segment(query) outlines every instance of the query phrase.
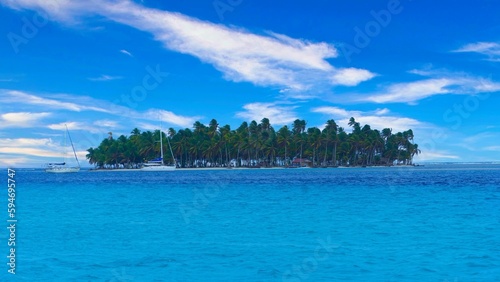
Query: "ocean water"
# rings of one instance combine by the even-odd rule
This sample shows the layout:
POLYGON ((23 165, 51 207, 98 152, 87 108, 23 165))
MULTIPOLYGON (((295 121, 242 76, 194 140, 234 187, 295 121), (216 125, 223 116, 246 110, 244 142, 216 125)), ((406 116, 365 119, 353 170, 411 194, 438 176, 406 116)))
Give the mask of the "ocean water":
MULTIPOLYGON (((433 165, 413 168, 347 168, 274 170, 270 169, 206 171, 144 172, 83 172, 67 175, 48 174, 34 170, 16 170, 16 275, 9 274, 7 262, 9 229, 4 228, 0 235, 3 258, 0 281, 450 281, 500 281, 500 165, 433 165)), ((7 225, 7 188, 1 201, 5 228, 7 225)), ((5 169, 1 179, 6 184, 7 173, 5 169)))

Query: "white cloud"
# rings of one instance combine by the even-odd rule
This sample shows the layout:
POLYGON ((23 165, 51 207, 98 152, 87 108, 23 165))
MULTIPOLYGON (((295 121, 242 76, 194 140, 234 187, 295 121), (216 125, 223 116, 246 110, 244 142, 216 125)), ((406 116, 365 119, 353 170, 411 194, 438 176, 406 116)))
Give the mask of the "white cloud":
POLYGON ((101 75, 101 76, 93 78, 87 78, 91 81, 108 81, 121 79, 124 77, 118 76, 113 76, 105 75, 101 75))
POLYGON ((66 130, 66 125, 68 128, 68 130, 73 131, 80 130, 89 132, 95 134, 103 134, 103 128, 105 132, 109 129, 96 126, 95 124, 83 123, 85 122, 66 121, 68 122, 64 122, 46 125, 48 126, 46 127, 53 130, 64 131, 66 130))
POLYGON ((287 36, 270 32, 266 35, 260 35, 248 32, 242 29, 203 21, 178 13, 149 8, 127 0, 107 1, 58 1, 55 5, 52 1, 30 0, 23 0, 19 1, 7 0, 4 4, 15 9, 29 9, 42 10, 50 15, 54 19, 65 23, 74 24, 80 17, 99 15, 119 23, 153 34, 155 40, 162 42, 165 48, 196 57, 202 61, 210 64, 223 73, 226 79, 237 81, 245 81, 264 86, 278 86, 300 91, 316 86, 337 84, 353 86, 374 76, 369 71, 351 68, 347 69, 336 69, 326 59, 338 57, 338 50, 333 46, 323 42, 316 43, 305 40, 291 38, 287 36))
POLYGON ((312 112, 325 114, 336 120, 337 124, 345 128, 348 128, 349 119, 352 117, 362 125, 368 124, 373 129, 381 130, 385 128, 392 128, 393 132, 402 131, 419 127, 425 127, 425 124, 417 120, 411 118, 385 115, 390 111, 387 109, 378 109, 374 111, 368 112, 359 111, 342 109, 342 108, 327 106, 311 109, 312 112))
POLYGON ((381 93, 369 96, 362 99, 363 100, 378 103, 403 102, 412 102, 420 100, 427 97, 439 94, 445 94, 450 92, 450 90, 446 89, 452 82, 448 79, 429 79, 407 83, 400 83, 394 84, 388 87, 387 90, 381 93))
MULTIPOLYGON (((58 143, 49 138, 0 138, 0 154, 4 154, 9 158, 1 157, 6 160, 2 162, 7 165, 20 164, 44 163, 52 161, 46 158, 61 159, 65 158, 70 159, 72 156, 70 145, 64 145, 62 140, 64 140, 61 133, 61 141, 58 143), (36 160, 34 157, 45 158, 36 160)), ((78 151, 77 154, 79 159, 84 160, 87 152, 83 151, 78 151)))
MULTIPOLYGON (((145 119, 151 121, 158 121, 159 124, 161 118, 162 122, 176 126, 189 127, 196 121, 202 118, 201 116, 185 116, 161 109, 150 109, 142 112, 128 107, 89 97, 64 94, 65 95, 45 95, 51 98, 47 98, 15 90, 0 90, 0 92, 7 94, 0 97, 0 102, 22 105, 22 107, 31 106, 35 109, 41 106, 48 109, 66 110, 79 112, 84 111, 91 111, 104 113, 127 119, 138 120, 145 119)), ((113 128, 120 127, 119 122, 115 120, 105 119, 94 121, 93 125, 88 122, 62 122, 58 124, 51 124, 47 127, 56 130, 63 130, 65 123, 77 130, 84 130, 92 133, 96 133, 100 132, 102 128, 113 128)), ((16 114, 8 114, 4 117, 0 115, 0 120, 5 120, 4 124, 0 124, 0 128, 5 127, 7 125, 13 126, 32 127, 31 122, 50 115, 50 113, 20 113, 16 114)))
POLYGON ((500 62, 500 45, 499 43, 491 42, 476 42, 478 43, 474 43, 468 44, 458 49, 453 51, 454 52, 467 52, 478 53, 487 56, 490 61, 500 62))
POLYGON ((243 107, 246 110, 235 115, 248 121, 253 120, 258 122, 264 118, 268 118, 271 124, 276 125, 283 125, 292 123, 298 117, 294 111, 297 106, 280 106, 275 103, 256 103, 245 104, 243 107))
POLYGON ((37 113, 27 112, 13 112, 11 113, 5 113, 0 115, 0 128, 8 128, 12 127, 19 128, 27 128, 32 127, 37 125, 40 120, 47 117, 51 115, 50 113, 46 112, 37 113))
POLYGON ((336 107, 328 106, 322 106, 324 107, 319 107, 312 109, 312 112, 325 114, 327 115, 331 115, 337 117, 348 117, 354 113, 354 114, 358 114, 361 112, 355 111, 348 111, 344 109, 336 107))
POLYGON ((14 147, 35 146, 52 146, 53 144, 52 139, 48 138, 0 138, 0 147, 14 147))
POLYGON ((496 145, 497 146, 488 146, 482 149, 489 151, 491 151, 500 152, 500 146, 496 145))
POLYGON ((18 147, 1 147, 0 149, 0 153, 8 154, 25 155, 41 157, 49 157, 54 158, 64 156, 61 153, 49 150, 45 150, 37 148, 27 147, 20 148, 18 147))
POLYGON ((5 155, 0 158, 0 167, 10 167, 8 168, 25 167, 27 163, 28 164, 32 164, 34 163, 31 158, 25 157, 20 157, 9 155, 5 155))
POLYGON ((106 109, 89 105, 80 105, 89 99, 85 97, 80 97, 65 95, 52 95, 55 97, 47 98, 43 97, 21 91, 15 90, 8 90, 2 89, 0 93, 5 94, 0 97, 0 103, 16 103, 32 105, 38 106, 42 106, 46 109, 59 109, 79 112, 82 111, 86 111, 109 112, 106 109), (68 102, 70 101, 75 101, 79 101, 79 103, 68 102))
POLYGON ((496 140, 498 136, 491 132, 483 132, 471 136, 465 137, 463 140, 463 142, 472 146, 473 145, 475 145, 486 140, 496 140))
POLYGON ((337 71, 332 77, 332 80, 334 84, 349 86, 355 86, 364 81, 370 80, 377 75, 369 71, 361 69, 351 68, 346 68, 337 71))
POLYGON ((17 155, 23 155, 43 157, 59 157, 63 156, 61 152, 60 145, 53 142, 52 139, 46 138, 37 139, 35 138, 0 138, 0 153, 6 154, 17 155))
POLYGON ((98 127, 107 128, 120 128, 121 126, 118 122, 110 120, 103 119, 105 120, 98 120, 93 122, 94 125, 98 127))
MULTIPOLYGON (((437 95, 451 94, 460 95, 472 95, 482 93, 488 93, 500 91, 500 83, 494 82, 488 79, 479 77, 473 77, 457 74, 438 74, 441 77, 424 79, 412 82, 398 83, 390 85, 384 90, 377 93, 365 95, 357 98, 358 101, 372 102, 377 103, 414 103, 425 98, 437 95)), ((432 74, 427 72, 426 74, 432 74)))
POLYGON ((159 126, 155 127, 159 129, 160 123, 164 123, 177 125, 183 127, 190 128, 194 122, 202 118, 201 116, 193 116, 193 117, 178 115, 170 111, 163 110, 157 109, 151 109, 143 113, 138 113, 138 115, 142 117, 151 121, 157 121, 159 126))
POLYGON ((414 162, 431 161, 444 161, 459 160, 460 158, 459 156, 442 151, 424 151, 414 157, 414 162))
MULTIPOLYGON (((158 130, 160 128, 159 124, 155 124, 144 122, 138 122, 136 127, 142 130, 147 130, 151 131, 158 130)), ((164 129, 162 125, 163 132, 164 130, 165 132, 165 127, 164 129)))
POLYGON ((390 111, 389 109, 385 108, 381 109, 377 109, 375 112, 376 115, 384 115, 389 113, 390 111))
POLYGON ((133 55, 128 51, 123 49, 118 52, 120 52, 131 57, 133 57, 133 55))

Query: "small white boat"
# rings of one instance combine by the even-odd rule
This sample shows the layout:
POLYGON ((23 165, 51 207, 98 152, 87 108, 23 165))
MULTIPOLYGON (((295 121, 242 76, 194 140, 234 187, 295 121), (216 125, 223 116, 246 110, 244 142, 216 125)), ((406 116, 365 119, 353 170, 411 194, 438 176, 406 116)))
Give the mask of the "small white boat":
POLYGON ((80 171, 80 167, 69 167, 64 163, 48 163, 46 168, 45 171, 49 173, 73 173, 78 172, 80 171))
POLYGON ((144 171, 172 171, 176 169, 176 165, 175 160, 170 143, 168 137, 167 138, 168 143, 174 164, 175 165, 165 165, 163 156, 164 156, 163 150, 162 135, 162 131, 160 128, 160 148, 161 156, 158 158, 151 160, 146 163, 144 163, 142 168, 139 170, 144 171))
POLYGON ((141 170, 146 171, 164 171, 175 170, 177 166, 173 165, 165 165, 163 162, 163 158, 159 158, 157 159, 151 160, 144 164, 141 170))
POLYGON ((59 163, 48 163, 46 166, 45 172, 50 173, 75 173, 80 171, 80 165, 76 154, 69 131, 66 125, 65 144, 65 148, 66 146, 66 136, 68 136, 70 141, 71 145, 77 165, 72 167, 67 165, 66 161, 59 163))

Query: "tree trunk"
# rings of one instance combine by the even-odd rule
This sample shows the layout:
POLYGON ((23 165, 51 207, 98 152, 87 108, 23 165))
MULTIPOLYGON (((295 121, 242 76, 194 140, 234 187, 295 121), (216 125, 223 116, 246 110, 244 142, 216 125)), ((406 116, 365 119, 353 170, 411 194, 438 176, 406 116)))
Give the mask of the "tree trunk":
POLYGON ((326 162, 328 150, 328 143, 325 147, 325 153, 324 158, 323 165, 326 165, 326 162))

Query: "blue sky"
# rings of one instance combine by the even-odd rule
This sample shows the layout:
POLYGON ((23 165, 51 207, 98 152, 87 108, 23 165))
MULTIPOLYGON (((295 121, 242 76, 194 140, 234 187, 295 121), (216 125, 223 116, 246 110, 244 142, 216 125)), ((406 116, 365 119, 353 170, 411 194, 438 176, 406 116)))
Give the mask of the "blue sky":
POLYGON ((145 131, 157 128, 161 118, 164 127, 185 128, 197 121, 207 123, 213 118, 234 128, 244 121, 260 120, 266 116, 277 129, 298 118, 307 120, 307 127, 322 127, 325 121, 332 118, 347 129, 347 121, 351 116, 361 123, 380 129, 388 127, 396 131, 413 129, 422 152, 415 161, 500 161, 500 21, 498 17, 500 5, 497 1, 429 1, 425 0, 353 1, 267 1, 253 0, 137 1, 0 0, 0 35, 0 166, 39 167, 44 163, 61 159, 64 123, 70 128, 78 155, 83 159, 87 148, 97 146, 108 133, 128 135, 135 126, 145 131))

